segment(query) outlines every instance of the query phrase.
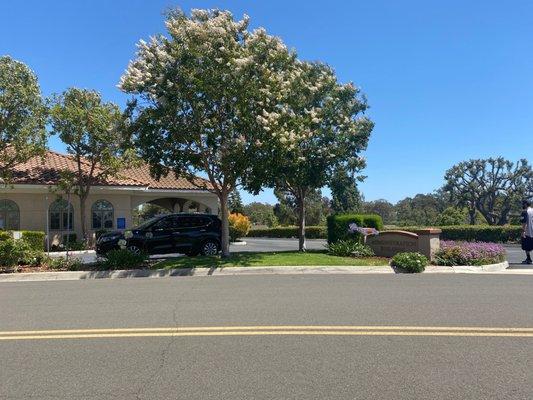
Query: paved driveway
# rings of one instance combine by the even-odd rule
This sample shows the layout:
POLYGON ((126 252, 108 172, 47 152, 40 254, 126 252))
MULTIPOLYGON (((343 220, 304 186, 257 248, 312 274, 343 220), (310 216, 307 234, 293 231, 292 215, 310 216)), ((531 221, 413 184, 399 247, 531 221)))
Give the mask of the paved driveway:
MULTIPOLYGON (((231 245, 230 251, 235 252, 258 252, 283 251, 298 250, 298 239, 287 239, 279 238, 281 239, 263 238, 245 238, 246 244, 245 246, 239 245, 231 245)), ((324 250, 327 241, 323 239, 308 239, 306 242, 307 249, 320 250, 324 250)))

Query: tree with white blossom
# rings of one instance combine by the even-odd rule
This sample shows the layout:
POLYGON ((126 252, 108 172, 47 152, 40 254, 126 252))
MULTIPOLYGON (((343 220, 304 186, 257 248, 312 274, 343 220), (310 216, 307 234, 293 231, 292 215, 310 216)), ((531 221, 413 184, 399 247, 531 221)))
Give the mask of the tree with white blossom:
POLYGON ((264 160, 261 164, 269 166, 270 184, 279 191, 290 193, 294 198, 298 210, 299 238, 299 251, 305 251, 306 198, 316 190, 327 185, 336 170, 342 169, 347 173, 355 173, 365 166, 365 162, 359 153, 366 148, 369 136, 373 128, 373 123, 366 117, 362 115, 367 108, 366 100, 352 83, 344 84, 339 83, 334 71, 323 63, 295 61, 287 80, 283 82, 283 99, 277 111, 269 113, 265 111, 256 117, 276 140, 270 142, 274 145, 271 152, 264 152, 270 157, 270 161, 264 160), (277 145, 278 140, 282 145, 277 145))
POLYGON ((229 256, 228 197, 240 181, 252 182, 255 187, 261 186, 261 171, 254 167, 258 156, 270 148, 264 145, 269 139, 269 128, 255 115, 272 115, 279 104, 288 65, 292 64, 294 56, 278 38, 268 35, 264 29, 248 30, 248 16, 237 22, 230 12, 217 10, 192 10, 190 17, 180 10, 169 12, 166 22, 167 35, 153 36, 149 42, 140 41, 136 58, 131 61, 119 84, 122 91, 136 95, 129 105, 136 144, 142 157, 150 164, 152 174, 157 177, 170 173, 187 178, 198 187, 215 193, 220 201, 222 225, 222 255, 229 256), (199 173, 207 177, 208 183, 194 178, 199 173))

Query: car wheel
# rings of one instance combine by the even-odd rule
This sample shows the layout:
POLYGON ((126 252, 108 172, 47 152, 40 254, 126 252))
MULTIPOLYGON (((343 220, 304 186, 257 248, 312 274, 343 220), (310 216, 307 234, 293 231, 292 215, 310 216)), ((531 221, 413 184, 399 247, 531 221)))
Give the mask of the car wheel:
POLYGON ((203 243, 201 249, 201 254, 207 256, 212 256, 218 254, 219 248, 217 241, 209 240, 203 243))
POLYGON ((126 249, 132 253, 137 255, 141 253, 141 249, 137 246, 135 245, 131 245, 126 249))

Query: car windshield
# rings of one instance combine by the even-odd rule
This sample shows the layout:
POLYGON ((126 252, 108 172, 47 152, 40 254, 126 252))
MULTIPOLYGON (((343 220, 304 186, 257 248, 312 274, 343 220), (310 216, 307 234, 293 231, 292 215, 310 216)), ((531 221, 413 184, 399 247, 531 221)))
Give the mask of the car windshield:
POLYGON ((149 227, 162 218, 162 216, 160 215, 152 218, 151 218, 139 225, 135 228, 133 229, 143 230, 149 227))

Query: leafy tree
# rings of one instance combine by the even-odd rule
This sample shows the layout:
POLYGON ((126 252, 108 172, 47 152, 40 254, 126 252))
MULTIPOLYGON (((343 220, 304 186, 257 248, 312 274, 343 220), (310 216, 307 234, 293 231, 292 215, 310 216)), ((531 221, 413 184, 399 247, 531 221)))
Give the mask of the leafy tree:
POLYGON ((4 55, 0 60, 0 182, 9 183, 13 168, 35 156, 44 154, 47 137, 45 128, 46 120, 46 109, 35 74, 24 64, 4 55))
POLYGON ((134 158, 133 150, 129 146, 129 139, 124 128, 122 114, 118 106, 110 102, 103 102, 98 92, 84 89, 70 88, 60 95, 55 97, 50 111, 53 130, 66 146, 67 153, 72 156, 76 164, 76 171, 62 171, 61 182, 59 186, 67 192, 71 192, 78 196, 80 204, 81 229, 83 240, 87 241, 86 214, 86 201, 93 186, 103 184, 109 179, 120 175, 120 171, 132 165, 134 158))
POLYGON ((339 213, 359 212, 361 208, 362 204, 361 194, 360 193, 357 186, 357 180, 352 176, 346 172, 343 168, 339 168, 331 178, 329 186, 330 186, 332 196, 331 207, 334 212, 339 213))
POLYGON ((156 204, 148 203, 144 203, 132 211, 132 218, 134 225, 138 225, 145 221, 146 221, 158 215, 167 214, 171 211, 163 207, 156 204))
POLYGON ((362 207, 364 213, 371 214, 376 214, 381 216, 385 224, 392 224, 396 222, 396 213, 394 205, 388 201, 384 199, 379 199, 377 200, 368 202, 364 202, 362 207))
POLYGON ((519 160, 516 164, 501 157, 496 158, 482 159, 465 161, 454 166, 446 172, 445 177, 446 183, 443 189, 450 194, 452 200, 459 206, 468 208, 471 224, 475 223, 476 211, 479 211, 490 225, 503 225, 509 222, 510 214, 519 207, 520 200, 530 195, 533 184, 533 171, 526 159, 519 160))
POLYGON ((239 192, 236 188, 229 194, 228 201, 228 207, 231 213, 234 214, 243 214, 244 212, 244 206, 239 192))
POLYGON ((438 226, 446 226, 461 225, 465 224, 468 218, 466 210, 461 209, 453 207, 448 207, 437 216, 435 223, 438 226))
POLYGON ((272 205, 265 203, 253 202, 244 206, 244 214, 248 216, 250 220, 253 225, 265 225, 269 227, 277 226, 278 221, 274 213, 274 209, 272 205))
POLYGON ((443 211, 442 205, 437 196, 432 194, 417 194, 412 198, 408 197, 397 203, 395 207, 397 215, 397 224, 402 225, 430 226, 436 224, 438 215, 443 211))
MULTIPOLYGON (((310 193, 305 200, 306 220, 309 225, 322 225, 326 223, 326 218, 331 212, 329 199, 327 197, 323 197, 319 188, 310 193)), ((283 192, 275 189, 275 193, 279 201, 274 208, 274 212, 281 225, 294 225, 298 223, 298 212, 299 210, 297 201, 294 195, 289 191, 283 192)))
POLYGON ((290 193, 298 211, 299 250, 305 252, 306 198, 320 188, 328 184, 335 171, 342 167, 348 173, 353 173, 364 166, 364 161, 358 154, 366 147, 373 124, 368 118, 359 116, 366 110, 367 105, 359 90, 352 84, 339 84, 333 70, 329 66, 319 63, 295 62, 289 74, 290 78, 285 84, 283 101, 277 111, 270 113, 264 112, 256 118, 269 128, 282 145, 272 149, 273 161, 262 163, 270 167, 271 183, 279 192, 290 193))
POLYGON ((140 153, 151 166, 152 174, 157 177, 172 172, 217 195, 220 203, 222 224, 222 256, 229 256, 228 197, 240 181, 250 174, 249 182, 260 188, 264 179, 263 167, 255 166, 257 154, 270 138, 264 126, 256 119, 257 114, 272 112, 279 103, 279 95, 286 65, 290 64, 293 56, 278 38, 267 35, 263 29, 248 31, 248 17, 236 22, 230 12, 217 10, 193 10, 189 17, 179 9, 168 14, 166 24, 168 35, 153 37, 150 43, 140 42, 136 59, 131 62, 120 83, 123 91, 137 95, 136 100, 131 102, 129 107, 134 123, 135 140, 140 153), (206 175, 209 184, 194 178, 199 171, 206 175))

